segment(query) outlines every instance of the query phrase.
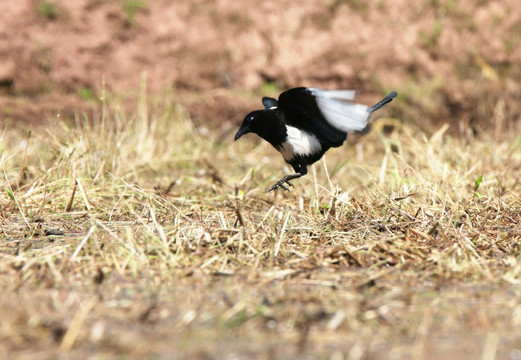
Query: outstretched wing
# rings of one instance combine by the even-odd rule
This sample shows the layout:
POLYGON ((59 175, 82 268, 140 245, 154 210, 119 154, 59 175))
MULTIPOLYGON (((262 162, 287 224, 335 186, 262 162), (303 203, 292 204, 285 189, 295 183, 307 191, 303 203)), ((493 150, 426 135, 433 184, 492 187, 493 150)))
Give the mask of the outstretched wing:
POLYGON ((347 133, 355 131, 363 131, 366 127, 369 114, 367 106, 348 102, 354 99, 355 91, 349 90, 324 90, 316 88, 307 88, 302 87, 289 90, 281 94, 279 98, 279 104, 277 110, 279 117, 287 124, 307 131, 315 135, 321 143, 331 147, 340 147, 347 137, 347 133))

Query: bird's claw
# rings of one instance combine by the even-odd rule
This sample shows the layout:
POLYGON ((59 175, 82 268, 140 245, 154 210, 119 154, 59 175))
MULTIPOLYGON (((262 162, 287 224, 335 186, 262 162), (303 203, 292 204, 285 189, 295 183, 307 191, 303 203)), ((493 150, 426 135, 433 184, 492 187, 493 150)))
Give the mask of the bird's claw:
POLYGON ((269 192, 270 192, 275 190, 279 188, 279 187, 282 188, 287 191, 290 191, 288 187, 283 184, 285 183, 291 186, 292 187, 294 187, 294 185, 287 180, 283 179, 282 179, 276 183, 266 191, 269 192))

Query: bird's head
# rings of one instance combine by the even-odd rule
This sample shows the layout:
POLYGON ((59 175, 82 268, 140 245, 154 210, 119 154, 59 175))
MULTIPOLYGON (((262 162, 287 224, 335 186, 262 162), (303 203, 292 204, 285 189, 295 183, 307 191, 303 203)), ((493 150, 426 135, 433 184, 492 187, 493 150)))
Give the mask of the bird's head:
POLYGON ((244 119, 240 127, 235 136, 235 141, 244 135, 251 132, 259 134, 260 127, 265 110, 257 110, 249 113, 244 119))

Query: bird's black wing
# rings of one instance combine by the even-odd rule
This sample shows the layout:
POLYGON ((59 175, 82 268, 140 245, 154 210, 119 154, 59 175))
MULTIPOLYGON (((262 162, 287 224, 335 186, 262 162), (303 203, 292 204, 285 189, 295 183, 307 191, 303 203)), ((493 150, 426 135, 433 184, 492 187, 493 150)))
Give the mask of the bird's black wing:
POLYGON ((279 95, 279 102, 277 110, 278 115, 286 124, 306 131, 316 136, 319 141, 323 144, 332 147, 336 147, 341 146, 347 137, 348 133, 354 131, 362 131, 367 125, 367 119, 369 115, 367 106, 348 102, 354 98, 354 91, 348 90, 333 90, 331 91, 313 88, 298 87, 287 91, 279 95))

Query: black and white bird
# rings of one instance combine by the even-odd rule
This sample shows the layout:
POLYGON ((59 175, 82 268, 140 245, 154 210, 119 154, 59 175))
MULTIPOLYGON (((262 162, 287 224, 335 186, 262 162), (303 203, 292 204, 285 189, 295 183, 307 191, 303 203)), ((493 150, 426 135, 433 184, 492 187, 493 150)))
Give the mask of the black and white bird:
POLYGON ((307 174, 307 167, 320 159, 326 151, 333 147, 340 147, 351 132, 361 132, 367 128, 370 115, 394 99, 398 95, 394 90, 379 102, 371 107, 351 102, 355 96, 355 90, 325 90, 317 88, 297 87, 281 93, 278 100, 270 97, 263 97, 262 102, 265 109, 250 112, 244 119, 235 137, 235 141, 247 133, 254 133, 267 141, 281 153, 285 161, 293 167, 295 173, 285 176, 266 191, 272 191, 281 188, 289 190, 284 184, 293 185, 289 181, 307 174))

